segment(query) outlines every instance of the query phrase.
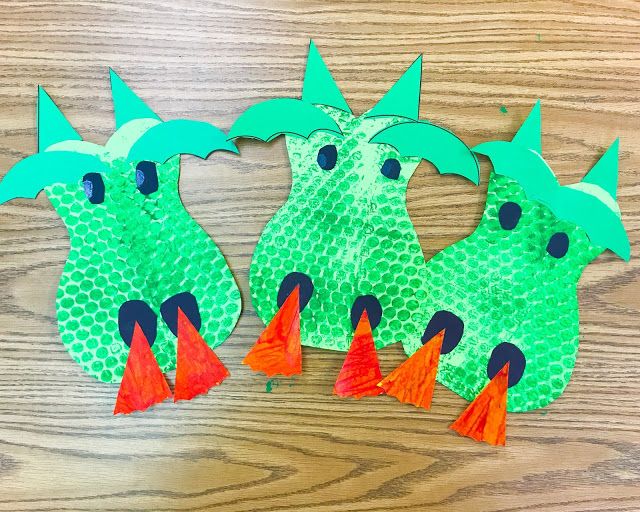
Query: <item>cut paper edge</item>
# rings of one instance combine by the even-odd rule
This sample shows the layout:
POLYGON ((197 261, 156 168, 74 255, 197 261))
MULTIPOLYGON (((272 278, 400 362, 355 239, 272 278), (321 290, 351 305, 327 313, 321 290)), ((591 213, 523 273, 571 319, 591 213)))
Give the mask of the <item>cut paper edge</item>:
POLYGON ((137 96, 112 68, 109 68, 112 98, 114 106, 114 114, 116 126, 116 130, 128 122, 137 119, 153 119, 161 121, 160 117, 141 99, 137 96))
POLYGON ((262 333, 242 362, 256 372, 263 372, 268 376, 280 375, 289 376, 302 373, 302 355, 300 331, 300 287, 298 284, 292 291, 262 333))
POLYGON ((365 396, 376 396, 385 392, 378 384, 383 378, 381 373, 373 336, 366 309, 364 309, 355 331, 351 345, 346 355, 343 365, 335 383, 333 393, 341 397, 352 397, 358 399, 365 396))
POLYGON ((171 392, 165 378, 160 369, 147 340, 139 324, 136 321, 129 353, 118 393, 113 414, 129 414, 136 411, 143 411, 155 404, 160 403, 171 396, 171 392))
POLYGON ((93 172, 106 174, 109 170, 97 156, 70 151, 49 151, 32 155, 16 163, 5 175, 0 183, 0 205, 15 198, 24 198, 33 199, 47 186, 58 183, 69 184, 79 181, 85 174, 93 172))
POLYGON ((488 384, 469 405, 458 418, 449 428, 456 431, 459 435, 496 446, 504 446, 506 442, 506 423, 509 362, 507 362, 488 384))
POLYGON ((281 135, 288 135, 309 138, 315 131, 325 131, 333 133, 338 136, 342 136, 342 132, 333 118, 314 105, 298 99, 282 98, 269 100, 253 105, 240 115, 233 125, 227 139, 232 140, 240 137, 257 139, 265 142, 269 142, 281 135))
POLYGON ((370 111, 365 114, 366 118, 389 116, 395 116, 402 117, 417 121, 419 116, 422 74, 422 54, 415 59, 415 60, 403 74, 389 90, 370 111))
POLYGON ((457 135, 442 127, 423 121, 397 123, 381 130, 370 139, 370 143, 385 144, 391 145, 403 157, 418 157, 426 160, 433 164, 440 174, 456 174, 464 177, 478 186, 480 177, 478 161, 474 153, 457 135))
POLYGON ((211 348, 207 344, 180 308, 178 306, 177 327, 178 333, 176 374, 174 392, 174 402, 181 400, 190 400, 199 395, 207 393, 211 388, 219 385, 231 374, 211 348))
POLYGON ((45 90, 40 85, 38 88, 37 113, 37 129, 38 151, 43 152, 51 146, 57 143, 69 140, 83 140, 45 90))
POLYGON ((127 159, 131 161, 149 160, 160 164, 164 163, 171 157, 182 154, 188 154, 205 159, 214 151, 221 150, 237 154, 238 150, 233 142, 227 140, 227 136, 219 129, 207 122, 179 119, 158 124, 150 128, 134 143, 129 152, 127 159))
POLYGON ((442 345, 445 331, 442 330, 427 342, 417 351, 397 368, 377 384, 386 394, 394 397, 401 402, 413 405, 428 410, 431 406, 442 345))
POLYGON ((326 65, 312 39, 310 42, 306 68, 303 82, 302 99, 307 102, 318 105, 326 105, 346 112, 350 114, 352 113, 348 105, 326 65))
POLYGON ((542 154, 541 129, 541 102, 538 98, 527 117, 513 137, 512 142, 523 146, 535 152, 540 155, 542 154))

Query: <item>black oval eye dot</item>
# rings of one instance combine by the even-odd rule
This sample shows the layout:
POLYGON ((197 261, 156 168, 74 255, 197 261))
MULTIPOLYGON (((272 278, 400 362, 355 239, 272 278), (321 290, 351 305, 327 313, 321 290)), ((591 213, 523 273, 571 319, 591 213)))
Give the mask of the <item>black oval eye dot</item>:
POLYGON ((401 166, 398 160, 393 158, 390 158, 385 160, 380 170, 381 174, 390 179, 397 180, 400 174, 401 166))
POLYGON ((569 238, 567 234, 563 232, 557 232, 551 236, 547 245, 546 250, 551 256, 558 259, 564 257, 568 251, 569 245, 569 238))
POLYGON ((158 190, 158 179, 156 165, 154 162, 146 161, 138 162, 136 169, 136 185, 140 192, 146 195, 148 195, 158 190))
POLYGON ((499 221, 501 226, 504 230, 513 230, 517 225, 520 219, 522 212, 520 205, 514 202, 505 202, 500 208, 498 214, 499 221))
POLYGON ((84 175, 82 183, 85 194, 91 204, 101 204, 104 200, 105 186, 102 178, 99 173, 89 173, 84 175))
POLYGON ((320 167, 325 170, 330 170, 334 168, 336 164, 337 160, 337 149, 335 145, 326 145, 319 150, 317 157, 317 162, 320 167))

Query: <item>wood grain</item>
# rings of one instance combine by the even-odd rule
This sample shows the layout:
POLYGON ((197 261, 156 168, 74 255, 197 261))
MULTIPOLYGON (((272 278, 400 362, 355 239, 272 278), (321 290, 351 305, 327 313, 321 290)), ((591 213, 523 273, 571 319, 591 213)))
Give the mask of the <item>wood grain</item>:
MULTIPOLYGON (((247 274, 251 255, 261 229, 286 198, 291 179, 283 143, 241 143, 242 158, 217 154, 206 162, 184 159, 181 189, 186 207, 221 246, 242 288, 245 307, 238 328, 218 352, 234 375, 223 386, 190 403, 164 404, 142 415, 114 418, 111 414, 116 388, 90 379, 71 361, 59 340, 54 311, 55 290, 69 248, 65 228, 43 194, 35 201, 17 200, 0 207, 0 510, 60 510, 391 511, 640 511, 640 265, 638 256, 640 214, 640 3, 635 1, 507 2, 333 1, 195 1, 2 1, 0 14, 0 168, 4 170, 35 150, 36 85, 43 84, 86 139, 103 143, 113 129, 107 69, 112 66, 164 118, 186 117, 208 120, 224 129, 252 102, 270 97, 299 95, 309 38, 314 38, 355 113, 370 108, 420 52, 425 54, 422 116, 451 128, 469 144, 511 137, 536 98, 543 98, 545 156, 564 183, 579 179, 617 135, 621 137, 620 203, 632 242, 632 261, 626 265, 608 252, 587 268, 580 283, 581 354, 566 394, 543 411, 509 415, 507 449, 496 449, 458 437, 446 429, 466 403, 438 384, 431 413, 422 412, 389 398, 355 401, 333 398, 331 388, 343 355, 306 348, 304 375, 269 383, 239 364, 262 327, 249 302, 247 274)), ((483 185, 475 188, 453 177, 438 176, 424 163, 412 179, 408 196, 409 209, 427 257, 469 233, 480 219, 489 167, 483 163, 483 185)), ((380 352, 384 373, 404 359, 397 346, 380 352)))

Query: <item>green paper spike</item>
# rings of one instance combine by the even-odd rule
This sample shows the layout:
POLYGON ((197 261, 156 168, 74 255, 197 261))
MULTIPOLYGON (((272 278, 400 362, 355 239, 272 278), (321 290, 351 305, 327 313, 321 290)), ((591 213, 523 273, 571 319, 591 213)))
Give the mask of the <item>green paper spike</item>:
POLYGON ((137 119, 154 119, 161 120, 126 84, 115 72, 114 70, 110 68, 110 76, 112 96, 114 107, 116 130, 129 121, 137 119))
POLYGON ((619 139, 616 139, 580 182, 589 183, 600 187, 610 194, 612 198, 616 199, 617 194, 618 174, 619 139))
POLYGON ((313 104, 330 106, 346 112, 351 113, 350 109, 321 56, 313 41, 310 41, 308 58, 303 85, 302 98, 303 100, 313 104))
POLYGON ((541 105, 540 100, 538 100, 521 126, 513 138, 512 142, 519 144, 529 149, 534 151, 540 155, 542 154, 541 141, 541 105))
POLYGON ((38 131, 38 151, 42 152, 52 145, 67 140, 82 140, 81 137, 71 125, 50 97, 43 88, 38 86, 38 119, 37 123, 38 131))
POLYGON ((366 117, 391 116, 398 116, 417 121, 419 114, 421 82, 422 70, 422 56, 419 56, 391 88, 366 115, 366 117))

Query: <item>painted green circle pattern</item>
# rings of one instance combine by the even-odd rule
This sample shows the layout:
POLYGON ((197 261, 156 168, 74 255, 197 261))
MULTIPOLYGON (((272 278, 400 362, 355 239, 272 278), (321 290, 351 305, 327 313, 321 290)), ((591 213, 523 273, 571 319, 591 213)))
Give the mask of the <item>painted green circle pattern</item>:
POLYGON ((287 137, 287 147, 292 169, 292 189, 287 201, 266 226, 255 249, 250 271, 250 285, 254 307, 262 320, 268 324, 277 309, 276 299, 281 280, 291 272, 303 272, 311 277, 316 291, 301 316, 301 336, 304 345, 346 351, 353 335, 349 309, 358 296, 372 294, 380 301, 383 311, 381 323, 373 332, 377 348, 418 337, 424 329, 425 319, 418 306, 425 297, 426 273, 424 257, 406 208, 406 185, 420 160, 402 158, 389 146, 369 143, 370 139, 383 128, 399 121, 395 118, 355 118, 349 114, 329 107, 321 107, 335 119, 345 137, 317 132, 308 139, 287 137), (318 150, 329 143, 337 146, 338 160, 333 170, 324 170, 316 163, 318 150), (379 171, 386 158, 397 158, 402 165, 399 180, 388 179, 379 171))
MULTIPOLYGON (((453 351, 441 357, 438 375, 439 381, 468 400, 472 400, 489 381, 486 369, 493 348, 500 343, 509 342, 521 349, 527 359, 523 378, 508 391, 508 411, 525 411, 545 406, 561 394, 569 381, 575 362, 578 348, 579 320, 576 285, 585 266, 602 252, 601 248, 592 246, 583 229, 558 219, 544 205, 528 199, 518 183, 506 177, 492 174, 483 218, 473 234, 438 253, 427 264, 428 297, 420 306, 429 319, 437 310, 447 310, 459 316, 465 324, 463 339, 453 351), (501 228, 498 218, 499 208, 508 200, 521 205, 522 215, 515 229, 508 231, 501 228), (555 232, 565 232, 570 238, 568 254, 557 260, 546 252, 547 241, 555 232)), ((419 338, 405 343, 405 351, 411 356, 421 345, 419 338)))
POLYGON ((105 184, 105 198, 103 203, 94 205, 87 200, 81 183, 66 185, 57 184, 46 188, 46 193, 68 228, 71 248, 60 282, 57 295, 57 315, 62 340, 72 357, 86 372, 104 382, 120 382, 128 354, 128 348, 119 336, 118 311, 123 302, 136 299, 146 301, 158 316, 158 336, 152 348, 162 372, 175 368, 176 339, 162 320, 159 310, 161 302, 177 293, 190 291, 198 301, 202 318, 201 334, 212 348, 222 343, 231 332, 240 314, 241 306, 240 293, 223 256, 209 236, 190 216, 183 207, 178 192, 179 156, 158 167, 159 190, 146 196, 138 191, 135 181, 135 165, 123 158, 131 144, 147 127, 143 122, 133 121, 116 132, 100 156, 110 167, 110 172, 102 177, 105 184))

